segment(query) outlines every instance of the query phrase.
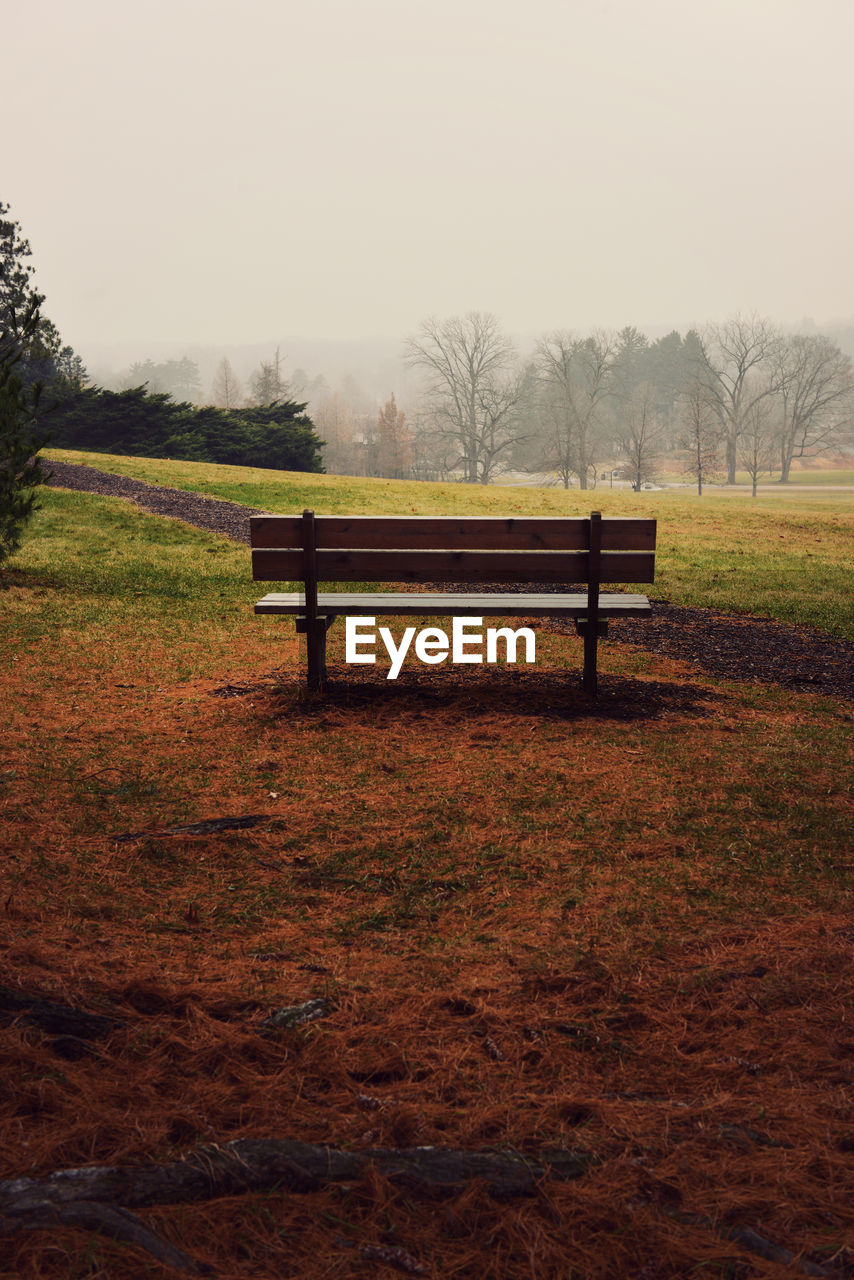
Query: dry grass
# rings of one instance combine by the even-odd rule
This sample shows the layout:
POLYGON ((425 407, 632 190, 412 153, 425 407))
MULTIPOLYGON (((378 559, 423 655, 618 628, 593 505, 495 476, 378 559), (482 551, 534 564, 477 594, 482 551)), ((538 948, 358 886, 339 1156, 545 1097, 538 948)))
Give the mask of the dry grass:
MULTIPOLYGON (((394 1245, 435 1278, 778 1276, 797 1274, 724 1234, 746 1227, 819 1265, 852 1263, 851 961, 850 710, 834 700, 712 681, 688 666, 605 646, 602 699, 593 707, 580 694, 578 641, 541 633, 536 671, 406 671, 396 683, 334 665, 331 697, 308 699, 299 689, 294 632, 229 610, 180 633, 170 608, 149 607, 147 636, 116 623, 114 594, 63 631, 51 626, 64 586, 30 585, 25 566, 15 578, 20 644, 9 632, 0 809, 4 872, 0 982, 126 1019, 124 1027, 78 1058, 21 1018, 0 1031, 6 1089, 0 1108, 5 1177, 82 1164, 164 1160, 201 1144, 267 1134, 346 1146, 585 1147, 600 1163, 578 1183, 547 1183, 532 1201, 497 1204, 476 1186, 453 1200, 420 1200, 377 1179, 301 1196, 257 1195, 145 1213, 162 1234, 231 1278, 399 1275, 371 1249, 394 1245), (328 1016, 268 1039, 257 1031, 265 1015, 317 995, 331 1002, 328 1016), (161 829, 239 813, 267 815, 255 828, 194 837, 161 829), (163 832, 119 843, 115 836, 148 829, 163 832)), ((166 1276, 165 1268, 131 1248, 66 1229, 6 1239, 0 1278, 166 1276)))

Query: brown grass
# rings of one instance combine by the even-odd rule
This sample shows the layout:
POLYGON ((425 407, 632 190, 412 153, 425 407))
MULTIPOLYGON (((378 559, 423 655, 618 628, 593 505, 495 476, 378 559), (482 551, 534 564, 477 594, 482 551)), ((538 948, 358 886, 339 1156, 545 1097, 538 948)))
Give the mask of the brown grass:
MULTIPOLYGON (((59 671, 34 647, 1 677, 10 712, 4 747, 0 843, 7 850, 0 981, 128 1020, 82 1058, 63 1058, 48 1037, 19 1018, 0 1033, 6 1087, 0 1109, 5 1176, 43 1175, 60 1166, 169 1159, 199 1144, 266 1135, 348 1146, 586 1147, 601 1163, 578 1183, 548 1183, 534 1200, 499 1205, 476 1186, 457 1199, 423 1202, 371 1176, 356 1186, 296 1196, 273 1193, 148 1212, 144 1217, 177 1245, 235 1278, 399 1275, 375 1248, 400 1247, 432 1277, 786 1276, 796 1273, 724 1237, 727 1227, 747 1227, 814 1262, 852 1263, 852 917, 845 821, 850 794, 837 766, 847 710, 833 701, 709 682, 687 665, 605 650, 602 699, 594 707, 579 692, 577 642, 544 634, 537 671, 406 671, 397 683, 335 667, 329 699, 307 699, 299 689, 294 638, 278 642, 272 671, 267 627, 237 632, 228 671, 193 681, 148 678, 170 664, 154 644, 131 676, 132 637, 87 667, 85 642, 59 671), (117 844, 119 834, 244 813, 268 814, 269 824, 210 836, 156 834, 117 844), (271 1010, 321 995, 332 1003, 327 1017, 268 1039, 257 1028, 271 1010), (816 755, 832 727, 837 754, 816 755)), ((69 1229, 5 1239, 1 1279, 169 1274, 135 1249, 69 1229)))

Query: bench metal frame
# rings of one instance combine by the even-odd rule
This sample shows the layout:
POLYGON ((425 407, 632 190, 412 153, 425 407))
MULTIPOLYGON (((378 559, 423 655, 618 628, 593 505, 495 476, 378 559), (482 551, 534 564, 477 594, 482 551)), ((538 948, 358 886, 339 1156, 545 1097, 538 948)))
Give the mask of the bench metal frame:
POLYGON ((647 615, 651 608, 647 596, 599 591, 602 583, 646 583, 654 581, 655 519, 576 517, 507 518, 475 517, 319 516, 307 509, 301 516, 251 516, 252 570, 255 581, 304 582, 303 593, 269 593, 254 606, 257 614, 295 615, 297 632, 307 636, 307 687, 321 691, 326 685, 326 633, 338 616, 560 616, 573 618, 584 641, 583 689, 592 696, 597 693, 597 650, 609 617, 647 615), (318 592, 319 582, 355 582, 395 583, 555 584, 555 590, 528 592, 318 592), (569 583, 586 583, 585 592, 559 590, 569 583))

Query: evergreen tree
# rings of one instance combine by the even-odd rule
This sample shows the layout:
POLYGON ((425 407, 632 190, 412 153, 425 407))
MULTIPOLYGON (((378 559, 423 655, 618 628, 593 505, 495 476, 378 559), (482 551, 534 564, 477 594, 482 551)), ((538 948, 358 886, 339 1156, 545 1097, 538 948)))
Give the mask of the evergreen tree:
POLYGON ((51 414, 52 440, 60 447, 90 449, 104 452, 211 462, 287 470, 322 472, 320 453, 322 446, 310 418, 304 413, 305 405, 289 401, 274 405, 229 411, 211 406, 199 408, 185 402, 177 402, 165 393, 151 394, 142 386, 117 392, 88 388, 68 399, 51 414))
POLYGON ((20 545, 24 527, 36 507, 35 488, 48 478, 37 452, 46 442, 38 427, 38 411, 41 387, 27 383, 21 375, 24 349, 35 340, 41 320, 37 304, 31 301, 24 312, 15 311, 15 329, 0 328, 0 566, 20 545))
MULTIPOLYGON (((28 261, 31 255, 31 249, 27 240, 22 237, 19 223, 8 218, 9 206, 0 201, 0 330, 7 342, 12 338, 23 344, 25 327, 31 340, 34 334, 33 317, 45 298, 32 287, 31 278, 34 270, 28 261)), ((38 324, 43 324, 40 318, 38 324)))
POLYGON ((74 380, 82 384, 86 377, 85 369, 70 347, 63 347, 56 326, 40 312, 45 296, 35 288, 32 281, 34 269, 29 260, 33 254, 29 242, 21 235, 20 223, 8 217, 10 207, 0 200, 0 332, 17 344, 17 357, 14 377, 24 388, 40 384, 55 396, 67 392, 66 370, 74 364, 74 380))
POLYGON ((253 402, 257 407, 264 407, 272 405, 284 399, 289 391, 288 381, 282 377, 280 350, 277 346, 273 360, 269 362, 261 361, 258 370, 250 376, 250 389, 253 402))

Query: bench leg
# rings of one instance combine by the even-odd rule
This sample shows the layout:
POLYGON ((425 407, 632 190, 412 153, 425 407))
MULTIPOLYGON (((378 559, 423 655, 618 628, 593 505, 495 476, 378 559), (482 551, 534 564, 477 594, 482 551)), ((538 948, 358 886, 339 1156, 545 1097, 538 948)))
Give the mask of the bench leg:
POLYGON ((327 625, 325 617, 320 617, 315 620, 314 628, 306 628, 307 656, 307 687, 311 690, 321 691, 325 689, 327 681, 326 660, 326 643, 327 625))
POLYGON ((313 638, 309 626, 308 619, 303 615, 297 615, 295 619, 296 631, 298 635, 305 634, 307 650, 307 688, 315 690, 325 689, 327 682, 326 659, 326 633, 335 621, 337 614, 324 614, 316 618, 313 638))
POLYGON ((597 696, 598 692, 597 662, 598 640, 597 627, 586 626, 584 634, 584 652, 583 691, 588 695, 597 696))
POLYGON ((598 655, 598 641, 600 636, 607 635, 607 620, 599 619, 596 625, 591 626, 586 618, 576 618, 576 632, 583 637, 584 645, 583 691, 590 696, 597 696, 598 692, 597 659, 598 655))

